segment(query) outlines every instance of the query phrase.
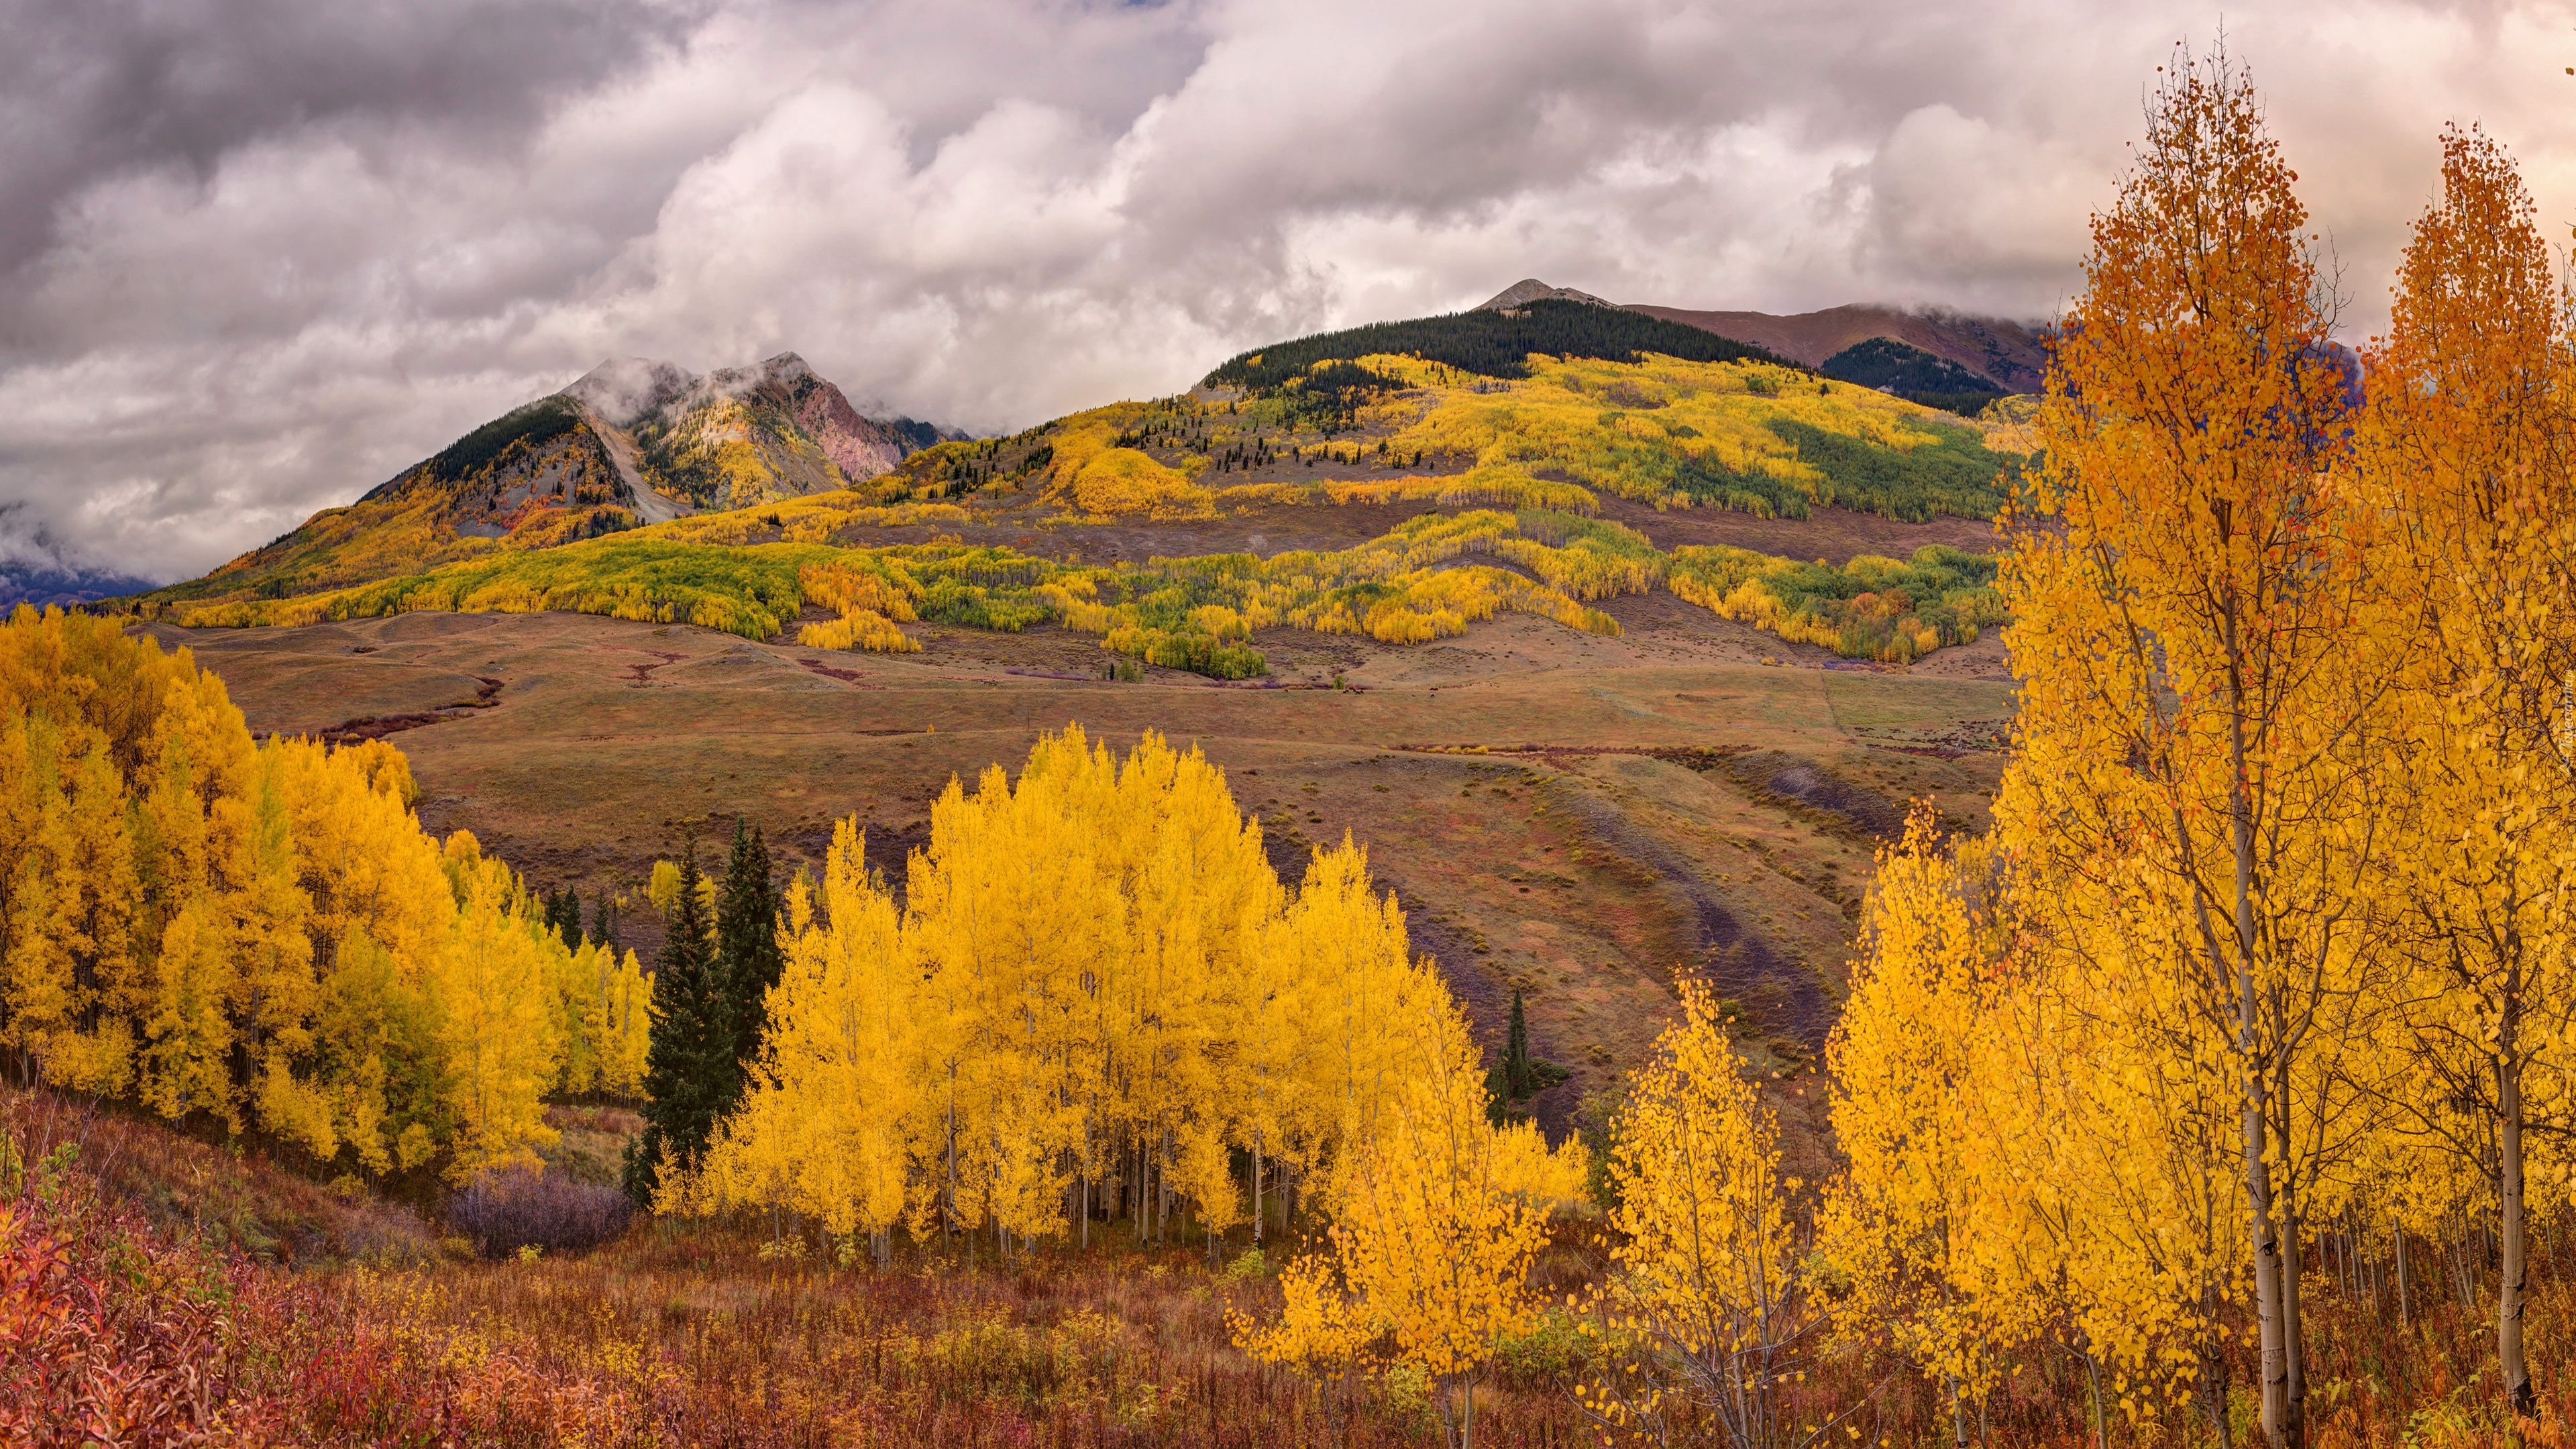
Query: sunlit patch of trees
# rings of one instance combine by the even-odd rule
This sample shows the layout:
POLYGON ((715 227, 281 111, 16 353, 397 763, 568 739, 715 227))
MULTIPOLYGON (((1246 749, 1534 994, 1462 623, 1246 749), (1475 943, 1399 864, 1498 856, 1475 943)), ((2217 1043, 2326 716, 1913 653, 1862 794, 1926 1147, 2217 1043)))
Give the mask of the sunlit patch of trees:
POLYGON ((1728 546, 1685 546, 1674 551, 1666 584, 1674 593, 1726 617, 1774 632, 1786 639, 1818 645, 1845 657, 1908 663, 1942 646, 1974 642, 1981 627, 2008 619, 2004 598, 1994 587, 1999 560, 1940 545, 1926 545, 1905 562, 1864 554, 1839 567, 1780 558, 1728 546))
POLYGON ((1504 1281, 1526 1261, 1549 1202, 1577 1198, 1586 1179, 1579 1145, 1552 1153, 1527 1124, 1492 1125, 1476 1048, 1431 963, 1412 959, 1401 913, 1370 887, 1364 851, 1349 842, 1315 854, 1298 889, 1285 889, 1217 769, 1149 734, 1123 758, 1072 728, 1037 745, 1015 782, 995 766, 970 791, 954 781, 933 808, 930 842, 908 859, 901 902, 866 865, 855 822, 840 823, 819 885, 796 882, 785 901, 784 966, 766 1001, 767 1029, 738 1106, 713 1125, 703 1150, 666 1149, 655 1201, 665 1211, 786 1208, 816 1221, 852 1255, 888 1262, 895 1233, 942 1240, 983 1233, 1004 1254, 1044 1241, 1082 1245, 1103 1219, 1154 1240, 1251 1224, 1253 1237, 1299 1208, 1440 1239, 1443 1262, 1409 1263, 1423 1243, 1371 1237, 1343 1261, 1364 1285, 1411 1277, 1430 1355, 1454 1274, 1504 1281), (1484 1241, 1499 1220, 1522 1222, 1501 1246, 1484 1241))
POLYGON ((1617 633, 1617 623, 1558 587, 1560 580, 1593 598, 1635 589, 1646 576, 1629 530, 1588 520, 1531 514, 1532 538, 1513 514, 1481 510, 1456 516, 1422 515, 1369 543, 1334 553, 1286 552, 1264 560, 1241 554, 1159 560, 1143 565, 1081 565, 1028 556, 1008 548, 942 543, 863 549, 784 543, 726 547, 678 543, 638 531, 539 553, 505 555, 332 594, 180 606, 166 616, 192 626, 282 625, 433 609, 512 612, 565 610, 662 623, 683 622, 765 640, 786 631, 809 601, 843 614, 839 621, 800 626, 800 641, 819 647, 876 647, 909 652, 898 623, 919 620, 1012 632, 1050 621, 1102 636, 1113 651, 1226 679, 1258 676, 1267 666, 1243 641, 1253 629, 1283 627, 1366 634, 1396 643, 1450 636, 1501 611, 1531 613, 1595 633, 1617 633), (1490 565, 1452 562, 1470 553, 1498 553, 1528 568, 1545 583, 1490 565))
POLYGON ((382 741, 340 747, 280 738, 255 743, 219 681, 150 641, 124 638, 118 622, 21 609, 0 630, 0 1041, 33 1075, 62 1088, 133 1100, 166 1117, 262 1133, 320 1165, 373 1174, 437 1171, 459 1180, 548 1140, 539 1098, 548 1091, 632 1092, 639 1087, 646 1027, 635 957, 547 925, 520 879, 462 831, 441 843, 419 829, 407 763, 382 741))
MULTIPOLYGON (((1837 569, 1723 547, 1684 547, 1667 556, 1625 525, 1549 509, 1477 509, 1454 515, 1422 514, 1377 539, 1342 551, 1207 556, 1115 565, 1065 564, 1000 547, 942 543, 851 549, 800 543, 727 546, 677 542, 650 528, 540 553, 502 555, 332 594, 179 606, 163 615, 192 626, 306 623, 428 609, 517 612, 560 609, 661 623, 683 622, 765 640, 795 627, 799 641, 813 647, 909 652, 918 647, 899 626, 917 620, 1013 632, 1047 622, 1102 636, 1109 649, 1149 663, 1230 679, 1267 672, 1249 633, 1279 627, 1359 634, 1399 644, 1453 636, 1501 612, 1531 613, 1589 633, 1616 634, 1619 626, 1590 602, 1662 586, 1726 616, 1852 657, 1908 662, 2004 619, 1992 558, 1929 545, 1904 562, 1864 555, 1837 569), (831 622, 795 625, 809 602, 843 615, 831 622), (1527 572, 1467 561, 1482 553, 1527 572)), ((776 505, 785 520, 801 500, 791 500, 776 505)))

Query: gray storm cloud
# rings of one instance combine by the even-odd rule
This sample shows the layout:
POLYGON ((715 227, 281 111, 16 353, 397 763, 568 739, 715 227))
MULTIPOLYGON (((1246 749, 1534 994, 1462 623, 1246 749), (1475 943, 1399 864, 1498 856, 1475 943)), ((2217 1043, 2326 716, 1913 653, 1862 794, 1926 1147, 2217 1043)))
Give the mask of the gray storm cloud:
MULTIPOLYGON (((1237 349, 1323 326, 1462 307, 1525 274, 1627 300, 1781 311, 1876 299, 2045 316, 2076 286, 2088 212, 2110 198, 2145 85, 2177 39, 2206 44, 2221 16, 2200 6, 2015 3, 1389 3, 863 6, 734 0, 459 5, 0 1, 0 565, 33 559, 167 579, 195 574, 361 492, 474 425, 613 356, 657 356, 702 371, 793 348, 859 399, 978 430, 1012 428, 1100 400, 1173 391, 1237 349)), ((2576 203, 2576 37, 2567 5, 2283 4, 2225 18, 2344 268, 2356 338, 2383 316, 2385 277, 2432 183, 2440 124, 2478 119, 2514 147, 2553 225, 2576 203)))

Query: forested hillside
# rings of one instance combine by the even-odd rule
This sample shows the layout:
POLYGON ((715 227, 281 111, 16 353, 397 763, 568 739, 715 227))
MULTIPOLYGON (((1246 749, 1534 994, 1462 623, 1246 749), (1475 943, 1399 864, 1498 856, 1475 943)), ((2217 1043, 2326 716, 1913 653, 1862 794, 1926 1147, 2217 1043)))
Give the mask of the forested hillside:
MULTIPOLYGON (((1048 622, 1100 636, 1109 649, 1149 663, 1234 679, 1264 672, 1249 634, 1278 626, 1412 642, 1454 636, 1501 611, 1533 614, 1596 633, 1617 628, 1587 604, 1661 588, 1673 561, 1635 528, 1592 518, 1605 498, 1797 520, 1834 507, 1911 521, 1992 516, 2013 488, 2020 456, 1988 449, 1978 430, 1882 394, 1761 363, 1526 359, 1526 377, 1506 382, 1415 356, 1322 361, 1274 386, 1103 407, 1007 438, 932 447, 868 487, 798 497, 535 549, 508 548, 425 571, 383 560, 373 582, 284 598, 265 588, 214 593, 218 578, 137 600, 138 611, 192 626, 289 624, 414 610, 565 609, 702 625, 763 639, 788 631, 818 648, 908 649, 900 624, 917 618, 1009 632, 1048 622), (1077 562, 1083 530, 1127 523, 1190 525, 1252 510, 1405 504, 1423 512, 1375 540, 1336 552, 1179 555, 1111 565, 1077 562), (999 529, 1032 521, 1055 525, 1044 553, 1021 531, 1008 543, 966 543, 950 525, 999 529), (874 543, 897 528, 932 533, 934 542, 874 543), (839 623, 796 623, 809 606, 832 610, 839 623)), ((1675 590, 1722 613, 1857 657, 1904 662, 2000 618, 1985 604, 1916 616, 1917 593, 1864 582, 1897 562, 1864 558, 1823 569, 1788 607, 1718 606, 1737 586, 1675 590), (1856 632, 1819 620, 1862 598, 1887 626, 1856 632)))

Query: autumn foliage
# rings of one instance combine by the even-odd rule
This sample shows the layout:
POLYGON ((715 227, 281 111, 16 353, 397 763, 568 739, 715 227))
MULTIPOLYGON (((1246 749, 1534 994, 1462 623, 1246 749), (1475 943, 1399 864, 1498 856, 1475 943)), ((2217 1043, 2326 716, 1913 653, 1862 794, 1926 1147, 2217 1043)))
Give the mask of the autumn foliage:
POLYGON ((521 881, 462 832, 442 843, 424 834, 411 813, 412 781, 403 756, 380 741, 335 748, 302 739, 254 742, 215 676, 106 620, 21 609, 0 631, 0 1037, 44 1082, 136 1102, 163 1116, 291 1143, 319 1168, 373 1175, 434 1170, 461 1181, 545 1138, 540 1099, 547 1091, 633 1090, 644 1039, 644 986, 635 960, 546 931, 521 881))
POLYGON ((1904 1356, 1968 1424, 2003 1386, 1998 1368, 2050 1350, 2080 1359, 2095 1431, 2210 1440, 2255 1428, 2275 1446, 2356 1430, 2349 1383, 2320 1372, 2319 1332, 2349 1333, 2357 1299, 2404 1326, 2446 1297, 2486 1306, 2493 1357, 2462 1421, 2507 1431, 2540 1409, 2524 1340, 2534 1229, 2566 1213, 2576 886, 2576 501, 2566 302, 2503 148, 2475 130, 2447 136, 2440 197, 2417 225, 2361 398, 2331 356, 2334 299, 2294 186, 2249 83, 2223 59, 2169 69, 2121 200, 2095 222, 2093 249, 2036 424, 2043 456, 2000 577, 2021 701, 2016 748, 1987 841, 1941 843, 1921 826, 1884 860, 1850 1008, 1835 1044, 1836 1130, 1852 1161, 1823 1218, 1829 1260, 1867 1316, 1846 1330, 1904 1356))

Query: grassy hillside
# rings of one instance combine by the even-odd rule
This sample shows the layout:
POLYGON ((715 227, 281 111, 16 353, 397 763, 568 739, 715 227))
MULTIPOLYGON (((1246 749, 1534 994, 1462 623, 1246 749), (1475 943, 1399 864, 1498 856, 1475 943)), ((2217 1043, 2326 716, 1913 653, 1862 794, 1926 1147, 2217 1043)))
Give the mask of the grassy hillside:
POLYGON ((1327 358, 1274 383, 1091 409, 1007 440, 948 445, 919 454, 882 482, 914 496, 1006 485, 1083 520, 1204 518, 1232 508, 1283 503, 1416 502, 1440 506, 1533 506, 1589 512, 1604 494, 1665 508, 1716 507, 1794 519, 1831 505, 1918 523, 1940 515, 1989 519, 2007 496, 2021 457, 1989 447, 1981 427, 1885 394, 1758 360, 1703 362, 1648 354, 1635 362, 1527 356, 1522 377, 1508 380, 1424 357, 1374 354, 1355 359, 1327 358))
MULTIPOLYGON (((1684 547, 1669 555, 1621 524, 1545 509, 1425 512, 1371 541, 1335 552, 1228 553, 1115 564, 1079 564, 1004 547, 952 540, 849 548, 820 540, 839 513, 825 500, 811 500, 790 531, 813 536, 765 542, 696 542, 672 534, 716 530, 724 515, 534 552, 500 554, 319 595, 144 604, 141 613, 189 628, 298 625, 431 611, 521 613, 563 611, 709 628, 760 641, 790 633, 812 648, 912 649, 899 625, 919 620, 1010 633, 1044 623, 1099 637, 1104 649, 1152 664, 1233 680, 1267 673, 1265 657, 1246 642, 1256 630, 1285 628, 1411 644, 1458 636, 1472 623, 1509 612, 1545 618, 1586 633, 1616 636, 1621 626, 1591 603, 1664 587, 1719 614, 1851 657, 1906 662, 1943 645, 1974 641, 1980 624, 1995 622, 1991 559, 1928 545, 1909 563, 1863 555, 1836 569, 1730 548, 1684 547)), ((880 507, 931 515, 951 504, 880 507)), ((741 521, 778 526, 784 516, 741 521)))

